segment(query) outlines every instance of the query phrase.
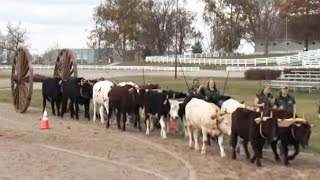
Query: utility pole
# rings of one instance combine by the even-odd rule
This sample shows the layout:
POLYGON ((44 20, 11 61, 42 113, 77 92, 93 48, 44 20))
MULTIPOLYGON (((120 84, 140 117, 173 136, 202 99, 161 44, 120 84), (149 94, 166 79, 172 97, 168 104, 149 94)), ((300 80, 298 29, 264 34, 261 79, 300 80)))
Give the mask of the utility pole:
POLYGON ((285 45, 286 49, 287 54, 288 52, 288 17, 287 16, 289 15, 286 14, 286 47, 285 45))
POLYGON ((175 79, 177 79, 177 63, 178 59, 177 61, 178 47, 178 35, 177 37, 178 33, 178 29, 177 31, 178 25, 177 26, 178 22, 178 17, 177 19, 178 13, 178 0, 176 0, 176 14, 177 12, 176 17, 176 21, 175 34, 176 38, 175 47, 175 79))

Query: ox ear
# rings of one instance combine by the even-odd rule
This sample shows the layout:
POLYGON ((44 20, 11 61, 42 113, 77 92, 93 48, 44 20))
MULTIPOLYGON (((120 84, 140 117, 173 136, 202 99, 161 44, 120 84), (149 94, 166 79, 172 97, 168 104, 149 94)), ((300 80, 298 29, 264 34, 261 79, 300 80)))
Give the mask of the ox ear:
POLYGON ((297 123, 296 125, 297 127, 301 127, 301 124, 297 123))
POLYGON ((62 80, 61 79, 58 83, 60 86, 62 84, 62 80))

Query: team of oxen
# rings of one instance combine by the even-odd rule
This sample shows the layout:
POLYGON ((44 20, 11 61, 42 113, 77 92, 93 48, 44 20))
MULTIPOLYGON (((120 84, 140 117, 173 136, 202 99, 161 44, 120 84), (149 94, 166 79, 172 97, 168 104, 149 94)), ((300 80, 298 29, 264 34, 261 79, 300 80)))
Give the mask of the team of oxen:
POLYGON ((176 92, 169 90, 162 90, 159 85, 148 85, 140 87, 132 82, 124 82, 116 84, 107 80, 87 80, 83 78, 69 78, 63 80, 59 78, 49 78, 43 82, 42 90, 43 96, 43 106, 45 109, 47 100, 51 102, 52 114, 63 117, 68 108, 72 118, 79 119, 79 105, 84 105, 86 119, 90 120, 89 106, 91 97, 93 102, 93 121, 95 122, 99 114, 102 124, 106 124, 107 129, 110 125, 111 115, 115 113, 118 129, 126 130, 127 115, 132 119, 135 127, 141 130, 141 119, 145 119, 146 129, 146 135, 149 135, 156 125, 160 124, 160 136, 167 139, 167 134, 170 129, 168 125, 169 121, 182 120, 185 128, 185 136, 189 138, 189 147, 192 148, 194 142, 194 147, 196 151, 200 150, 198 140, 200 135, 202 135, 202 142, 201 153, 205 154, 207 145, 211 137, 217 137, 220 150, 221 157, 225 157, 225 151, 223 145, 223 135, 227 135, 231 137, 232 153, 232 159, 236 159, 236 147, 240 144, 238 138, 241 139, 244 150, 247 157, 253 164, 255 161, 257 166, 261 166, 262 150, 265 142, 270 142, 276 161, 280 160, 277 150, 278 140, 283 148, 283 160, 286 165, 299 153, 299 146, 307 146, 311 132, 311 126, 308 121, 302 118, 292 118, 293 115, 283 110, 272 109, 270 115, 266 117, 241 103, 231 97, 223 96, 224 102, 220 108, 213 102, 206 102, 202 91, 196 95, 188 95, 182 92, 176 92), (294 154, 288 155, 288 145, 293 145, 295 149, 294 154), (247 146, 249 141, 254 153, 251 159, 247 146), (69 99, 69 107, 67 103, 69 99))

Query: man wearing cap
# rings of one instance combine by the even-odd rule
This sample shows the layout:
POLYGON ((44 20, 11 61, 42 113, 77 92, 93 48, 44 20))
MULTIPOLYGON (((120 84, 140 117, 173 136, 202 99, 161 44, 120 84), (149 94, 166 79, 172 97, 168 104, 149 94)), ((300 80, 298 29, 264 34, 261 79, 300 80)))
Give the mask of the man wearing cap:
POLYGON ((289 90, 287 85, 282 85, 280 91, 279 95, 276 99, 275 102, 275 106, 280 109, 284 109, 290 113, 291 117, 293 117, 293 114, 296 114, 296 103, 295 98, 288 93, 289 90))
POLYGON ((193 85, 192 86, 189 90, 189 95, 194 95, 199 93, 200 86, 199 81, 198 79, 194 79, 193 81, 193 85))

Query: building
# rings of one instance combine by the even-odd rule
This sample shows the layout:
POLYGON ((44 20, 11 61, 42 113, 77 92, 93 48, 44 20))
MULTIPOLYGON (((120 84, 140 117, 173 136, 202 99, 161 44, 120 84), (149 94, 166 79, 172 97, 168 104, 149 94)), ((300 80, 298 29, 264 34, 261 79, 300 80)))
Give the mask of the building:
MULTIPOLYGON (((98 49, 70 49, 75 55, 77 62, 77 64, 95 64, 106 63, 105 52, 109 50, 100 49, 100 54, 98 49)), ((61 50, 52 50, 50 53, 50 60, 47 59, 49 58, 46 58, 50 63, 51 64, 55 62, 60 51, 61 50)))
MULTIPOLYGON (((304 50, 304 41, 298 41, 288 40, 288 41, 278 39, 280 40, 269 41, 268 49, 268 53, 295 53, 300 52, 304 50)), ((265 49, 265 47, 264 42, 258 41, 256 42, 255 43, 255 54, 263 54, 265 49)), ((320 49, 320 41, 312 40, 310 40, 308 46, 308 48, 309 50, 320 49)))

